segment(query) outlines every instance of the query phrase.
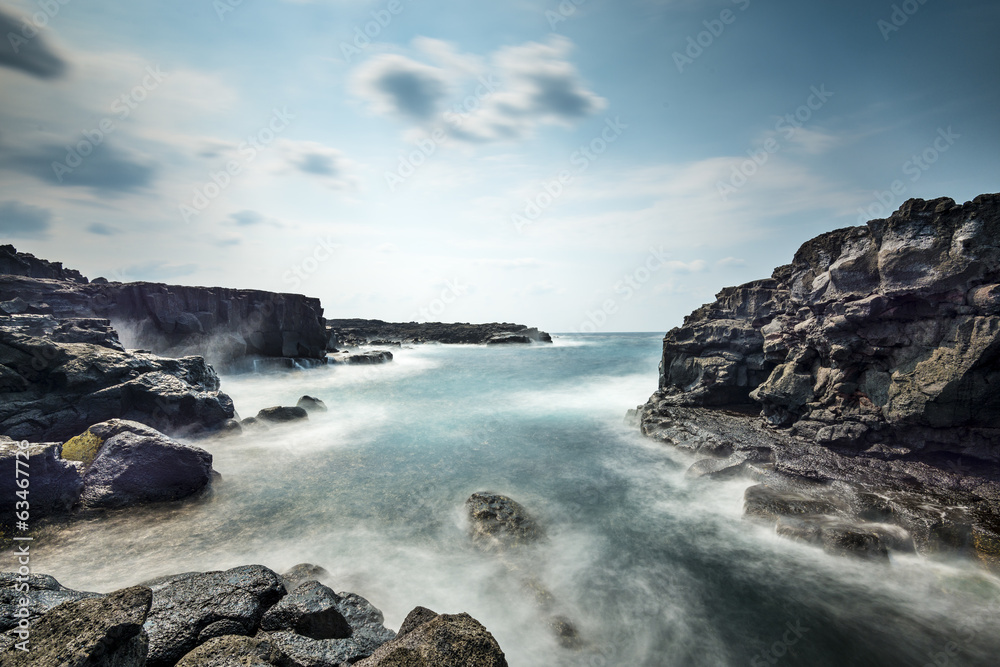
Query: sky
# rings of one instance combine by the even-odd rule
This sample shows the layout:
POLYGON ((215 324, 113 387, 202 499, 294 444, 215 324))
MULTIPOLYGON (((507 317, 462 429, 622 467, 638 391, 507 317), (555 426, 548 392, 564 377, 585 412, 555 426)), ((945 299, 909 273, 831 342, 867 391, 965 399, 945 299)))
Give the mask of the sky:
POLYGON ((960 203, 1000 189, 1000 4, 994 0, 881 2, 868 0, 513 0, 497 3, 420 0, 147 0, 20 0, 0 2, 0 241, 94 277, 262 289, 320 297, 328 318, 366 317, 392 321, 519 322, 555 332, 667 331, 723 287, 769 276, 805 241, 823 232, 886 216, 908 198, 951 197, 960 203))

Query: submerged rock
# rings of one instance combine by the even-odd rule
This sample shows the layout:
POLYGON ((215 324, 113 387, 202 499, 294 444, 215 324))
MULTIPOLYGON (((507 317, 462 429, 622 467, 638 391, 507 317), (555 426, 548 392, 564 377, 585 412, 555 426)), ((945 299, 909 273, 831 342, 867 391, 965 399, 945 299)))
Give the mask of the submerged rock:
POLYGON ((137 586, 112 593, 104 597, 68 602, 57 607, 31 625, 29 651, 25 653, 12 646, 0 655, 1 664, 11 667, 49 665, 55 667, 143 667, 146 663, 148 640, 143 624, 150 609, 152 595, 149 588, 137 586))
POLYGON ((298 400, 296 406, 304 409, 308 412, 326 412, 328 409, 325 403, 321 400, 312 396, 304 395, 298 400))
POLYGON ((440 615, 417 625, 396 639, 383 645, 370 656, 358 663, 358 667, 507 667, 507 662, 503 652, 491 633, 470 615, 464 613, 455 615, 440 615))
POLYGON ((465 503, 470 522, 473 540, 482 547, 489 549, 514 547, 532 543, 540 539, 543 533, 540 527, 520 504, 506 496, 490 492, 473 493, 465 503))
POLYGON ((79 461, 83 467, 83 488, 80 500, 83 506, 89 508, 113 508, 144 503, 170 501, 188 497, 205 489, 212 479, 212 455, 199 448, 179 443, 159 432, 140 423, 117 419, 93 425, 83 434, 67 442, 63 449, 63 458, 79 461))
POLYGON ((268 423, 286 423, 306 419, 308 419, 308 413, 303 407, 297 407, 277 406, 275 407, 265 408, 259 411, 256 417, 257 420, 268 423))

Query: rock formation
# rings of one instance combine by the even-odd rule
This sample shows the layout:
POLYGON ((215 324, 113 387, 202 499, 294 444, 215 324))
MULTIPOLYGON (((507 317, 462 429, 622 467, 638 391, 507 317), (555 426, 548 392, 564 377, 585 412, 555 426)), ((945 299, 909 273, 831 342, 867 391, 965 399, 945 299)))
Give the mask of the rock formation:
MULTIPOLYGON (((743 457, 732 465, 761 474, 774 470, 814 481, 841 481, 902 492, 916 481, 925 492, 939 495, 933 506, 963 503, 976 509, 957 519, 964 536, 952 540, 975 546, 982 554, 996 549, 997 509, 1000 498, 1000 280, 1000 195, 983 195, 961 206, 950 199, 910 200, 889 218, 824 234, 802 245, 791 264, 775 269, 772 278, 722 290, 715 301, 695 311, 664 338, 658 390, 638 415, 645 433, 693 448, 724 446, 727 455, 743 457), (739 423, 732 411, 761 413, 760 424, 739 423)), ((718 474, 733 467, 714 463, 701 472, 718 474)), ((915 516, 911 509, 895 507, 896 516, 915 516)))
POLYGON ((7 303, 18 313, 48 314, 59 320, 78 318, 109 319, 132 347, 142 347, 167 356, 199 355, 220 366, 238 366, 245 357, 276 357, 324 360, 329 339, 319 299, 297 295, 213 287, 193 287, 144 282, 120 283, 99 279, 89 282, 77 272, 14 250, 11 246, 0 246, 0 303, 0 310, 12 315, 7 303))

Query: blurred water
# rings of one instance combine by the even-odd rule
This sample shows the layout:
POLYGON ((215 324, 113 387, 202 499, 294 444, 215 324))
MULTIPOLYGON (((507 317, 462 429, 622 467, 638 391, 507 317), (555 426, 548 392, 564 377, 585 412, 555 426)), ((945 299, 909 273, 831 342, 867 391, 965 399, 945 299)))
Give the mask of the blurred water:
POLYGON ((691 461, 623 426, 624 411, 644 401, 655 387, 660 335, 644 334, 557 337, 555 345, 530 347, 430 346, 393 351, 397 360, 385 366, 325 368, 269 375, 224 377, 223 385, 244 417, 270 405, 293 405, 303 393, 322 398, 331 409, 301 424, 231 439, 198 442, 212 452, 223 481, 210 499, 169 509, 135 510, 77 523, 36 543, 32 565, 72 588, 107 591, 163 574, 261 563, 279 571, 302 561, 327 567, 332 588, 360 593, 382 609, 393 629, 416 604, 446 613, 469 612, 493 631, 513 667, 564 665, 996 665, 1000 647, 1000 582, 969 563, 932 562, 911 555, 886 565, 842 559, 775 537, 773 532, 740 519, 744 482, 690 481, 682 474, 691 461), (483 489, 509 494, 530 509, 547 529, 547 539, 520 560, 506 563, 469 545, 461 505, 471 493, 483 489), (552 612, 574 620, 586 644, 578 650, 560 648, 546 624, 552 612), (554 609, 543 611, 523 580, 534 577, 554 596, 554 609))

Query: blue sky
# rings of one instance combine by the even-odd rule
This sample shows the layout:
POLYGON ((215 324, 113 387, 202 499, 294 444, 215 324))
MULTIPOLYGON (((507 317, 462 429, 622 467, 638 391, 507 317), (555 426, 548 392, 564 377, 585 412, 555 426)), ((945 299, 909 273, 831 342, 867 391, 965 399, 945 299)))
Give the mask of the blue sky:
POLYGON ((328 317, 375 317, 388 320, 518 321, 555 331, 666 331, 724 286, 767 276, 811 236, 892 211, 908 197, 950 196, 959 201, 999 189, 1000 121, 998 84, 1000 5, 990 1, 822 2, 743 0, 519 0, 503 3, 384 0, 111 2, 102 0, 0 3, 0 240, 97 277, 256 288, 320 296, 328 317))

